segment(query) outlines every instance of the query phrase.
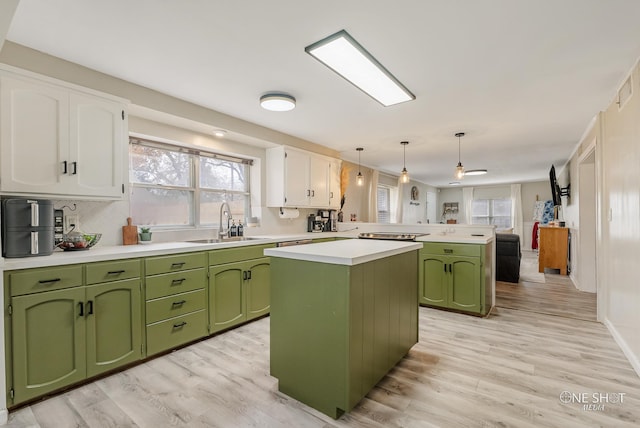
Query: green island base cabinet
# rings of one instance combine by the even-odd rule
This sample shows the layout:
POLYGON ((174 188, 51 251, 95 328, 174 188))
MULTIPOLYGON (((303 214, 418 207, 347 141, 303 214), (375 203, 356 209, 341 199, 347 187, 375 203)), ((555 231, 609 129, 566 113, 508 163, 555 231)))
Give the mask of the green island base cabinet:
POLYGON ((271 375, 278 379, 280 391, 334 418, 350 411, 409 350, 418 340, 417 263, 416 251, 412 251, 355 265, 342 265, 275 257, 271 257, 271 338, 270 353, 271 375))
POLYGON ((5 339, 8 407, 27 401, 143 358, 141 302, 141 259, 126 260, 23 270, 5 272, 5 339))
POLYGON ((487 315, 490 311, 492 302, 491 289, 491 277, 492 259, 491 246, 480 244, 442 243, 431 243, 423 243, 423 248, 419 252, 419 301, 422 305, 459 311, 481 316, 487 315))

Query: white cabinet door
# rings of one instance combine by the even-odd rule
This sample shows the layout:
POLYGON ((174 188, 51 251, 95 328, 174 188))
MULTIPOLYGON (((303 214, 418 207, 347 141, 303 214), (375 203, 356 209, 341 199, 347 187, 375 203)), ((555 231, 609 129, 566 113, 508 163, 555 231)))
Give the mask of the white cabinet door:
POLYGON ((340 189, 341 175, 340 177, 341 169, 341 160, 332 160, 330 164, 329 181, 329 207, 333 209, 340 209, 340 189))
POLYGON ((284 205, 291 207, 309 207, 310 193, 309 181, 310 173, 309 169, 310 155, 304 152, 292 149, 286 149, 285 166, 284 170, 285 188, 285 196, 284 205))
POLYGON ((124 102, 87 93, 50 82, 47 78, 39 79, 15 73, 3 71, 0 80, 0 191, 4 194, 27 194, 64 197, 70 196, 103 199, 121 199, 123 194, 126 139, 126 121, 124 117, 124 102))
POLYGON ((309 164, 309 178, 310 202, 310 206, 321 208, 329 207, 329 179, 330 163, 328 159, 321 157, 311 156, 309 164))
POLYGON ((274 207, 321 208, 325 209, 331 207, 330 176, 332 168, 337 168, 337 187, 334 193, 337 205, 339 208, 339 176, 340 160, 289 147, 281 146, 267 149, 267 206, 274 207), (338 167, 332 167, 334 162, 338 167))
POLYGON ((0 153, 1 161, 0 188, 3 192, 56 193, 68 183, 68 177, 64 174, 69 148, 68 96, 66 91, 51 85, 35 83, 29 81, 2 76, 0 80, 0 153))
POLYGON ((70 97, 70 139, 71 143, 70 154, 70 173, 75 179, 75 185, 74 194, 107 197, 117 197, 123 194, 123 166, 125 161, 123 154, 125 144, 124 139, 124 112, 122 104, 113 101, 80 94, 72 93, 70 97))

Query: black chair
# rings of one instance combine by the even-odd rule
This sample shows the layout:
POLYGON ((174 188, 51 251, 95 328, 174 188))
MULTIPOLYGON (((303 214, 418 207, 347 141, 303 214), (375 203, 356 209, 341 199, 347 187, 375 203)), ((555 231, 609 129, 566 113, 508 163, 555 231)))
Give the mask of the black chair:
POLYGON ((520 267, 521 255, 519 235, 504 233, 496 233, 496 280, 515 283, 519 282, 520 267))

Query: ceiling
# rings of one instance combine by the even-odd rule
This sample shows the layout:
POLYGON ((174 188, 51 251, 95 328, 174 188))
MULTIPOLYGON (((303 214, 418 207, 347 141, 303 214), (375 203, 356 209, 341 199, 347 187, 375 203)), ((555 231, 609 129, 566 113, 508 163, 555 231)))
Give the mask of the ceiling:
POLYGON ((413 180, 445 187, 452 181, 458 155, 457 131, 468 134, 461 140, 462 162, 467 169, 487 168, 489 175, 465 178, 463 183, 476 185, 544 180, 552 163, 562 168, 597 112, 605 109, 640 54, 640 1, 634 0, 364 0, 308 2, 296 0, 252 1, 216 0, 165 1, 149 0, 21 0, 6 39, 158 91, 340 151, 342 158, 357 162, 356 147, 363 147, 362 164, 398 175, 403 165, 402 141, 407 139, 406 166, 413 180), (416 100, 385 108, 305 53, 304 47, 344 28, 416 96, 416 100), (273 90, 288 92, 297 98, 297 108, 289 112, 269 112, 259 108, 258 97, 273 90))

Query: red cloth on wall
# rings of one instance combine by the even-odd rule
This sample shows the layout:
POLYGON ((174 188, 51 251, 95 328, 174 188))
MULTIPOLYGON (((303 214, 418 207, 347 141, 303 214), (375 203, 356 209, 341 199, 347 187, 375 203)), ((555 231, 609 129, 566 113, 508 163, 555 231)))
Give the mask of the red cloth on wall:
POLYGON ((532 235, 532 249, 534 250, 538 249, 538 234, 539 222, 536 221, 533 226, 532 235))

